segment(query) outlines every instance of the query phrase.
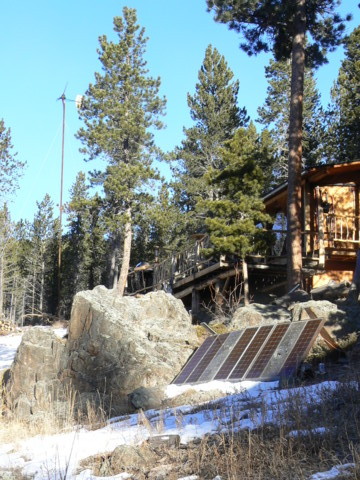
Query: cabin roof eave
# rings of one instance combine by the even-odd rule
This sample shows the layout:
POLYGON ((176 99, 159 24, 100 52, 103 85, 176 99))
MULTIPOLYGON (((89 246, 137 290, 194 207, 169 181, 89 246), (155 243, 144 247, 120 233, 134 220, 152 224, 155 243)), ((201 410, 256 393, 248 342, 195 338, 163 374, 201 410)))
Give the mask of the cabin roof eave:
MULTIPOLYGON (((347 163, 329 164, 318 166, 302 172, 301 176, 302 184, 306 183, 315 184, 322 184, 350 182, 360 184, 360 174, 358 178, 352 176, 356 172, 360 172, 360 160, 347 163)), ((286 205, 287 187, 288 183, 287 182, 278 186, 263 196, 263 201, 266 206, 266 209, 272 211, 278 207, 284 206, 284 202, 286 205)))

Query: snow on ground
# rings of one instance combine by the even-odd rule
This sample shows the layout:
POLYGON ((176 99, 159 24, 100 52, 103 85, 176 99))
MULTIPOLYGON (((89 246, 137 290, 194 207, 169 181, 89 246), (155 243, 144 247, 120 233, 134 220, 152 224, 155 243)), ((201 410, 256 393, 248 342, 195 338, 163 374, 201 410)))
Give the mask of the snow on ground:
MULTIPOLYGON (((183 444, 195 438, 201 437, 208 433, 226 431, 230 422, 233 429, 253 429, 264 423, 280 422, 288 401, 296 395, 301 394, 305 406, 311 398, 311 403, 320 402, 322 392, 337 388, 338 382, 325 382, 310 386, 285 390, 277 390, 278 382, 248 382, 233 383, 216 381, 190 387, 200 391, 221 390, 227 396, 205 403, 203 409, 186 406, 161 410, 150 410, 145 412, 146 422, 143 416, 136 414, 110 419, 105 427, 95 430, 89 430, 80 426, 71 432, 48 436, 42 435, 0 446, 0 472, 19 467, 24 475, 28 475, 35 480, 56 480, 63 477, 69 480, 99 480, 104 479, 125 480, 131 477, 126 472, 112 477, 94 477, 89 469, 76 474, 81 460, 100 453, 111 452, 120 444, 136 445, 141 443, 152 435, 159 434, 179 434, 183 444), (258 401, 259 407, 254 413, 254 406, 258 401), (267 408, 261 408, 265 401, 267 408), (253 407, 250 411, 249 401, 253 407)), ((18 334, 0 337, 0 369, 10 366, 21 338, 18 334)), ((327 480, 346 475, 354 465, 335 466, 330 471, 313 474, 310 480, 327 480)), ((166 393, 169 399, 185 392, 190 386, 181 386, 169 385, 166 393)), ((183 477, 183 480, 199 480, 195 475, 190 477, 183 477)), ((304 433, 293 431, 290 435, 301 435, 304 433)), ((61 330, 57 333, 62 336, 65 332, 61 330)))

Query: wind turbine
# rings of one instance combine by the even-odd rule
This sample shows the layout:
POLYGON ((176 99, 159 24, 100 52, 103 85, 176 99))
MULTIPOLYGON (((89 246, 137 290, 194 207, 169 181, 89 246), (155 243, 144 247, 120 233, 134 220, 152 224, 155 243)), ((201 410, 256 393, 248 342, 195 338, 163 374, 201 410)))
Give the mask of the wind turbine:
POLYGON ((63 202, 63 188, 64 166, 65 140, 66 101, 75 102, 76 107, 80 109, 83 96, 78 94, 75 99, 76 100, 67 99, 65 94, 67 83, 61 96, 57 100, 62 100, 62 137, 61 160, 60 189, 59 214, 59 234, 58 257, 58 312, 60 312, 60 305, 61 283, 62 252, 62 224, 63 202))

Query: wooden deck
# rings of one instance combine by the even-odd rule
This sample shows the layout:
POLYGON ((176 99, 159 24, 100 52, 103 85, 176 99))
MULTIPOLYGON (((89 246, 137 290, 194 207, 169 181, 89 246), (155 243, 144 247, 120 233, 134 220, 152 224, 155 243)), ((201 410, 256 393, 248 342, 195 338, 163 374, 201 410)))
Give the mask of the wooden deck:
MULTIPOLYGON (((209 238, 205 235, 194 238, 187 247, 160 262, 146 264, 145 268, 140 267, 129 273, 127 291, 129 295, 141 294, 156 290, 164 290, 170 292, 177 298, 183 300, 189 310, 196 311, 200 301, 206 300, 210 301, 225 295, 242 283, 242 264, 239 259, 222 256, 218 257, 206 257, 203 252, 209 245, 209 238)), ((247 257, 250 286, 250 295, 258 292, 282 294, 286 292, 286 273, 287 257, 283 254, 277 254, 273 251, 271 255, 254 255, 247 257)), ((318 235, 308 231, 304 233, 316 248, 308 254, 303 256, 303 274, 305 286, 311 287, 311 280, 314 275, 322 275, 325 271, 326 265, 339 270, 343 268, 350 270, 354 268, 357 248, 357 244, 345 252, 337 245, 332 248, 326 242, 323 253, 319 248, 318 235)), ((276 232, 280 235, 286 232, 276 232)))

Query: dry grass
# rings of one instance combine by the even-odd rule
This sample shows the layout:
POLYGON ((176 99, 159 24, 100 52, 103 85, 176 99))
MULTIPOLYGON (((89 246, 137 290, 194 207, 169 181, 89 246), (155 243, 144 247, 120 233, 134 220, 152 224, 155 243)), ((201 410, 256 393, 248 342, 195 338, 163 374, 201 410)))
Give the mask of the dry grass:
POLYGON ((53 402, 49 401, 46 405, 44 403, 38 414, 34 414, 24 419, 6 409, 0 417, 0 444, 9 443, 14 443, 14 439, 18 441, 38 435, 50 435, 70 431, 80 424, 85 426, 89 429, 94 430, 105 426, 109 418, 106 413, 107 409, 103 403, 101 395, 94 394, 91 398, 80 398, 69 390, 65 400, 60 402, 53 402))
MULTIPOLYGON (((360 375, 354 372, 336 391, 328 390, 323 391, 320 402, 305 402, 301 389, 295 389, 287 400, 282 400, 271 407, 258 400, 245 399, 241 403, 221 408, 221 401, 214 400, 200 406, 194 405, 191 414, 204 410, 204 419, 218 425, 217 432, 179 447, 167 448, 146 443, 138 447, 120 446, 113 452, 86 459, 82 464, 82 468, 91 468, 96 476, 110 476, 126 471, 132 474, 138 480, 165 478, 169 480, 176 480, 183 476, 197 474, 201 480, 212 480, 218 475, 227 480, 308 480, 313 473, 327 470, 338 464, 355 463, 356 467, 346 478, 351 479, 360 478, 360 393, 359 389, 360 375), (252 430, 238 429, 245 426, 246 420, 260 419, 257 429, 252 430)), ((10 416, 0 418, 0 443, 8 443, 38 434, 51 434, 72 429, 79 421, 91 428, 99 428, 106 422, 107 418, 99 400, 84 399, 79 411, 80 400, 69 394, 68 402, 62 406, 61 416, 55 406, 50 407, 47 413, 27 422, 10 416)), ((158 413, 152 412, 153 417, 149 418, 146 412, 138 414, 138 422, 149 430, 151 436, 165 433, 168 410, 158 413)), ((26 480, 19 471, 14 471, 10 477, 0 475, 0 479, 26 480)), ((180 412, 175 419, 176 426, 182 427, 187 419, 180 412)))
MULTIPOLYGON (((167 448, 156 446, 146 442, 139 447, 119 447, 112 453, 90 458, 83 462, 83 468, 91 468, 96 475, 107 476, 114 475, 125 471, 131 473, 138 480, 162 478, 174 480, 186 475, 198 475, 201 480, 212 480, 218 475, 227 480, 308 480, 313 473, 330 469, 336 464, 355 463, 356 467, 346 475, 347 479, 360 478, 360 393, 357 380, 353 377, 353 383, 343 384, 335 391, 324 391, 320 402, 305 404, 302 392, 297 390, 286 402, 280 402, 270 412, 268 406, 262 403, 253 402, 231 410, 219 410, 219 402, 210 402, 204 415, 206 419, 219 425, 218 432, 176 448, 167 448), (273 422, 261 422, 256 430, 238 430, 243 418, 272 418, 273 422)), ((139 421, 149 429, 150 434, 164 433, 163 422, 146 418, 145 414, 139 414, 139 421)), ((181 424, 184 419, 180 419, 177 423, 181 424)), ((197 407, 191 413, 196 413, 197 407)))

